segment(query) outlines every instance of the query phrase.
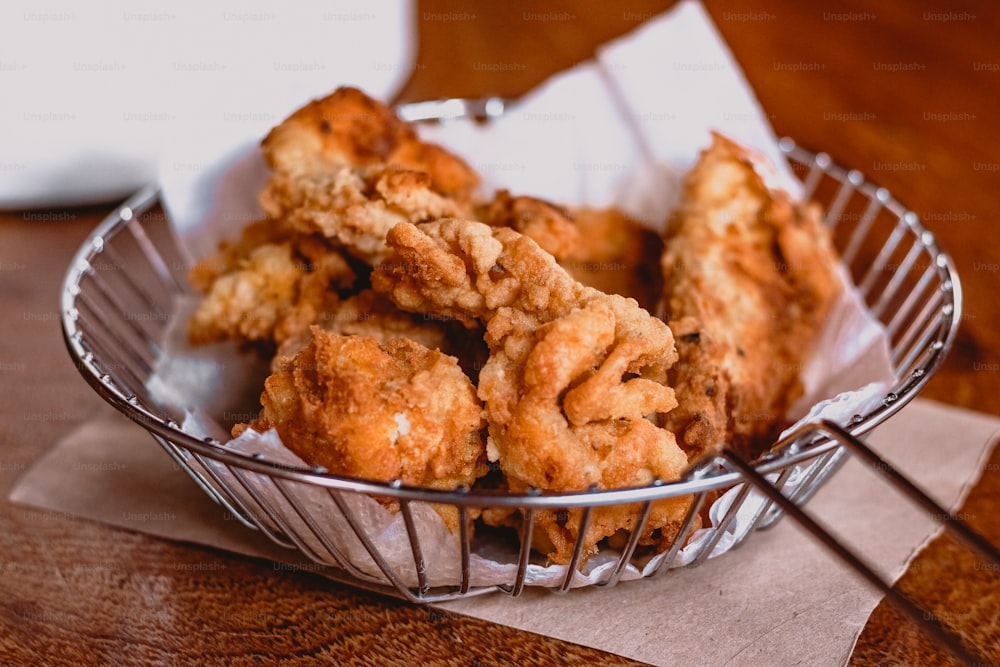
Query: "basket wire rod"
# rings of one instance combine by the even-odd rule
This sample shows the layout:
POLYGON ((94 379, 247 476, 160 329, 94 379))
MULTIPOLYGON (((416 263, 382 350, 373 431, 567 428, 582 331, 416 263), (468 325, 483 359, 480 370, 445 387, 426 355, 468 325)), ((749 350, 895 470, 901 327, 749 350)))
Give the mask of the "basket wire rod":
POLYGON ((468 508, 465 504, 458 505, 460 538, 461 579, 459 590, 460 595, 465 595, 469 591, 471 583, 471 570, 470 566, 471 556, 471 545, 470 522, 468 508))
POLYGON ((841 180, 841 185, 833 201, 827 209, 824 221, 825 225, 832 227, 840 219, 844 209, 851 196, 855 191, 856 187, 861 183, 858 172, 848 172, 846 181, 841 180))
POLYGON ((147 235, 144 228, 138 224, 128 224, 127 228, 152 268, 169 293, 182 293, 186 291, 184 287, 170 269, 157 247, 147 235))
POLYGON ((932 615, 928 613, 886 581, 853 551, 845 546, 806 512, 786 497, 735 452, 727 449, 721 453, 746 479, 748 483, 767 495, 803 528, 829 550, 886 597, 890 602, 963 663, 970 666, 988 664, 982 656, 969 651, 961 642, 932 615))
MULTIPOLYGON (((87 338, 81 338, 81 345, 86 345, 94 354, 94 358, 101 360, 99 364, 91 364, 95 369, 99 368, 99 379, 104 389, 116 395, 120 401, 124 401, 134 408, 139 406, 134 402, 135 394, 131 391, 132 387, 145 387, 132 367, 110 351, 120 349, 116 344, 116 338, 108 332, 104 334, 109 340, 97 336, 95 331, 92 336, 87 338)), ((145 418, 131 412, 127 416, 142 424, 145 418)))
POLYGON ((426 565, 412 513, 409 500, 401 499, 399 501, 400 512, 402 515, 409 542, 415 570, 417 576, 418 588, 420 595, 426 594, 429 589, 426 573, 426 565))
POLYGON ((803 182, 802 191, 802 201, 810 200, 821 178, 826 171, 825 162, 822 158, 822 154, 817 156, 813 159, 806 177, 803 182))
MULTIPOLYGON (((568 592, 572 586, 573 580, 582 556, 587 534, 589 528, 593 507, 588 506, 583 509, 578 525, 577 537, 571 557, 570 561, 566 567, 566 573, 560 585, 555 592, 561 594, 568 592)), ((590 490, 596 490, 595 487, 590 490)))
POLYGON ((218 499, 224 508, 231 513, 243 524, 253 529, 259 529, 271 539, 282 546, 291 548, 291 544, 281 540, 280 536, 274 535, 268 526, 263 525, 254 512, 231 490, 229 486, 215 470, 214 466, 224 466, 225 464, 207 461, 204 456, 192 451, 189 455, 194 458, 200 468, 204 471, 208 478, 198 472, 190 462, 185 462, 185 466, 198 481, 198 483, 207 486, 212 490, 212 497, 218 499), (215 483, 209 482, 208 477, 215 483))
MULTIPOLYGON (((850 266, 853 262, 863 242, 868 236, 870 229, 878 214, 882 210, 885 205, 877 197, 872 199, 866 207, 858 224, 852 232, 847 246, 841 254, 841 258, 845 266, 850 266)), ((880 192, 876 190, 876 195, 880 192)))
MULTIPOLYGON (((831 476, 846 462, 848 453, 846 449, 840 447, 823 456, 823 462, 818 464, 820 468, 816 475, 812 477, 808 484, 803 484, 790 495, 790 499, 800 506, 809 501, 822 486, 825 480, 831 476)), ((780 509, 774 508, 777 510, 775 516, 764 521, 758 528, 762 529, 771 528, 782 516, 780 509)))
POLYGON ((652 501, 647 501, 643 503, 635 524, 630 535, 627 543, 619 558, 607 579, 596 585, 611 587, 617 585, 627 566, 631 560, 650 516, 652 507, 652 501))
POLYGON ((875 304, 871 306, 870 311, 875 318, 881 319, 882 314, 887 306, 898 291, 904 280, 910 273, 916 265, 918 259, 925 249, 919 245, 913 244, 885 287, 875 304))
MULTIPOLYGON (((268 537, 280 545, 287 548, 295 548, 295 544, 289 537, 278 532, 282 528, 280 518, 275 518, 273 510, 255 487, 247 480, 243 471, 227 464, 222 464, 244 488, 250 497, 254 500, 269 519, 274 522, 277 529, 270 526, 258 513, 247 510, 247 516, 251 517, 257 527, 268 537)), ((211 469, 211 464, 206 464, 202 455, 194 454, 216 480, 225 487, 225 483, 219 474, 211 469)), ((247 507, 235 492, 233 496, 243 507, 247 507)))
MULTIPOLYGON (((169 314, 168 310, 163 308, 158 300, 147 290, 138 284, 133 278, 134 273, 127 264, 121 254, 111 242, 103 244, 95 256, 107 256, 110 260, 110 266, 116 270, 122 284, 136 301, 136 302, 152 309, 159 320, 163 320, 169 314)), ((169 295, 173 292, 164 292, 169 295)))
MULTIPOLYGON (((336 562, 337 566, 349 573, 353 576, 379 583, 377 579, 369 576, 354 567, 346 556, 333 542, 322 528, 317 524, 310 511, 303 506, 297 495, 288 488, 295 483, 275 477, 274 481, 277 488, 299 516, 313 535, 336 562)), ((313 550, 306 553, 315 561, 329 566, 327 559, 313 557, 313 550)))
POLYGON ((137 354, 135 350, 117 333, 106 324, 113 320, 97 302, 88 295, 81 292, 78 298, 80 304, 90 310, 96 320, 102 323, 99 329, 102 335, 102 342, 98 345, 96 336, 98 327, 94 327, 92 331, 95 336, 91 337, 91 345, 97 348, 103 348, 106 353, 115 350, 114 354, 101 355, 101 359, 110 359, 112 363, 106 364, 105 372, 118 380, 118 384, 123 387, 145 386, 139 377, 148 377, 152 370, 150 363, 137 354), (128 360, 139 369, 139 375, 125 362, 128 360), (126 379, 121 371, 125 371, 130 377, 126 379))
POLYGON ((931 298, 917 317, 899 338, 899 344, 893 346, 890 358, 895 369, 907 370, 921 354, 927 351, 927 347, 931 340, 937 337, 936 333, 940 326, 947 326, 951 318, 941 313, 943 306, 940 302, 940 298, 931 298))
MULTIPOLYGON (((765 530, 770 528, 778 522, 783 516, 779 507, 775 506, 772 502, 768 501, 760 518, 756 523, 751 525, 751 530, 765 530)), ((790 466, 784 468, 775 482, 776 487, 784 490, 784 485, 795 470, 795 466, 790 466)))
MULTIPOLYGON (((318 551, 303 538, 282 513, 278 512, 276 508, 268 501, 264 500, 261 506, 276 526, 288 539, 297 551, 315 563, 326 565, 331 564, 318 551)), ((269 478, 277 489, 281 492, 278 477, 269 478)))
POLYGON ((528 507, 523 509, 522 520, 522 527, 520 533, 520 545, 515 580, 511 586, 503 585, 497 587, 513 597, 519 597, 524 590, 527 568, 530 558, 531 548, 534 526, 534 508, 528 507))
MULTIPOLYGON (((811 462, 796 487, 788 496, 794 502, 801 505, 814 495, 821 485, 822 478, 828 473, 827 467, 831 459, 845 451, 838 448, 821 455, 811 462)), ((783 487, 778 487, 780 491, 783 487)))
POLYGON ((695 495, 687 514, 665 555, 656 566, 650 576, 669 571, 670 567, 675 560, 681 548, 695 529, 695 524, 707 497, 707 492, 702 492, 695 495))
POLYGON ((895 251, 907 232, 907 228, 901 224, 897 224, 875 258, 869 265, 864 277, 858 285, 859 292, 864 295, 867 301, 880 272, 885 270, 888 260, 895 251))
POLYGON ((374 545, 364 529, 358 522, 344 500, 341 492, 332 488, 328 488, 328 492, 332 499, 374 563, 397 591, 407 600, 414 603, 420 603, 422 600, 420 596, 415 595, 393 570, 381 554, 378 548, 374 545))
POLYGON ((897 309, 885 327, 890 339, 896 335, 900 327, 912 313, 917 304, 919 299, 923 298, 926 291, 931 281, 935 276, 937 272, 934 268, 929 266, 925 270, 918 281, 907 295, 904 301, 897 309))
POLYGON ((704 563, 710 556, 715 547, 727 531, 730 525, 736 518, 738 511, 746 500, 752 488, 747 485, 742 485, 742 487, 731 505, 717 526, 713 531, 711 537, 702 548, 692 563, 693 566, 697 567, 704 563))
MULTIPOLYGON (((115 299, 109 284, 99 272, 91 273, 91 279, 96 287, 96 291, 113 309, 119 311, 121 321, 125 323, 127 330, 131 332, 137 340, 141 342, 140 351, 147 351, 151 360, 156 360, 159 347, 152 337, 138 324, 139 318, 131 315, 127 306, 119 299, 115 299)), ((151 367, 151 362, 146 362, 147 367, 151 367)), ((150 314, 155 318, 161 315, 150 314)))
POLYGON ((971 529, 967 524, 943 507, 893 466, 880 457, 877 453, 847 431, 832 421, 825 420, 820 423, 824 431, 836 439, 869 464, 871 468, 877 472, 912 501, 923 509, 971 549, 977 552, 993 566, 991 571, 1000 571, 1000 550, 983 537, 971 529))
POLYGON ((218 499, 226 510, 232 513, 242 523, 251 528, 260 530, 271 539, 282 546, 291 547, 289 543, 282 541, 280 536, 274 534, 269 527, 262 524, 248 505, 233 492, 229 485, 216 471, 214 466, 224 466, 225 464, 209 461, 202 455, 196 452, 189 453, 208 477, 201 474, 190 462, 186 462, 186 467, 199 483, 209 487, 212 491, 212 496, 218 499))
MULTIPOLYGON (((766 500, 759 508, 752 518, 746 533, 748 535, 755 530, 771 510, 774 506, 770 500, 766 500)), ((783 490, 787 482, 795 470, 795 466, 790 466, 783 469, 779 474, 774 483, 775 487, 783 490)))
MULTIPOLYGON (((133 277, 136 271, 130 270, 119 251, 110 242, 104 244, 100 252, 101 255, 106 255, 110 258, 112 266, 118 269, 117 274, 121 280, 121 284, 125 287, 135 301, 143 306, 151 309, 151 314, 155 316, 155 321, 166 321, 170 308, 164 308, 158 299, 145 288, 135 281, 133 277)), ((173 294, 164 290, 164 294, 173 294)))
POLYGON ((152 437, 156 440, 181 469, 185 471, 200 488, 215 502, 223 507, 247 527, 255 528, 252 522, 246 519, 241 512, 199 474, 194 470, 175 445, 165 438, 155 433, 151 432, 152 437))
MULTIPOLYGON (((147 361, 143 359, 144 370, 150 369, 157 356, 159 348, 153 338, 137 323, 138 319, 130 316, 128 308, 112 296, 113 292, 105 279, 97 272, 93 272, 90 277, 96 288, 96 292, 111 306, 122 314, 120 319, 141 343, 140 350, 149 351, 151 359, 147 361)), ((128 346, 130 353, 135 351, 133 346, 128 346)), ((133 358, 142 359, 136 354, 132 354, 133 358)))

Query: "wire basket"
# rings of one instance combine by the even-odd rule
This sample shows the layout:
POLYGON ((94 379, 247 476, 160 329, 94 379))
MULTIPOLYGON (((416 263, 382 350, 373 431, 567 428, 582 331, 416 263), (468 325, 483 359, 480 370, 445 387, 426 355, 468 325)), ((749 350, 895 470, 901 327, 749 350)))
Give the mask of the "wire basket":
MULTIPOLYGON (((596 507, 626 505, 635 510, 636 522, 630 537, 589 585, 612 586, 624 578, 655 576, 670 569, 696 528, 705 504, 726 490, 734 494, 731 505, 714 527, 702 528, 694 564, 711 556, 722 539, 734 539, 731 527, 739 512, 751 514, 735 538, 736 544, 805 503, 859 443, 857 439, 900 410, 929 380, 953 342, 960 319, 961 293, 952 263, 917 219, 886 191, 833 164, 828 155, 810 153, 785 138, 779 146, 803 184, 804 196, 822 205, 845 264, 872 314, 886 326, 897 382, 877 407, 842 424, 810 423, 779 442, 751 466, 728 451, 694 464, 679 481, 655 483, 643 488, 559 494, 501 495, 473 490, 440 491, 333 476, 320 469, 289 465, 228 449, 217 440, 197 438, 181 429, 178 415, 154 401, 146 385, 160 358, 176 297, 189 291, 185 275, 189 264, 152 187, 139 192, 101 223, 77 252, 65 278, 61 305, 65 341, 78 369, 100 396, 145 428, 206 493, 250 528, 326 567, 334 578, 424 604, 501 590, 515 597, 532 583, 534 517, 545 512, 572 510, 578 535, 584 535, 596 507), (523 517, 509 566, 501 580, 479 585, 473 575, 478 545, 469 526, 472 513, 483 508, 517 509, 523 517), (684 496, 693 499, 677 535, 666 551, 652 559, 637 546, 654 502, 684 496), (452 505, 457 511, 459 530, 449 564, 450 580, 442 581, 431 572, 442 565, 440 553, 429 553, 419 517, 430 504, 452 505), (388 556, 358 511, 357 500, 366 497, 392 498, 398 505, 402 557, 388 556)), ((559 593, 580 585, 578 567, 584 554, 581 538, 559 579, 543 585, 559 593)))

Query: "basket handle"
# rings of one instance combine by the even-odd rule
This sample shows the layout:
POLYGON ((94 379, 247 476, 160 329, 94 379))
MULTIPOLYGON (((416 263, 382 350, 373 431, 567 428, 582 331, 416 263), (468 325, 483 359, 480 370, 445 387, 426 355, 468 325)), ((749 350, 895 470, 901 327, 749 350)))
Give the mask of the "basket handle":
MULTIPOLYGON (((932 614, 928 613, 881 576, 857 554, 821 525, 807 512, 793 502, 736 452, 725 448, 721 454, 746 480, 813 536, 817 540, 871 585, 885 595, 887 599, 962 663, 968 665, 992 664, 978 652, 978 647, 970 649, 932 614)), ((985 538, 973 530, 960 519, 942 507, 925 492, 880 457, 877 453, 836 423, 826 420, 804 425, 794 436, 794 440, 812 434, 829 436, 871 465, 890 484, 910 500, 930 513, 933 519, 941 524, 964 544, 990 562, 990 571, 1000 571, 1000 551, 985 538)))

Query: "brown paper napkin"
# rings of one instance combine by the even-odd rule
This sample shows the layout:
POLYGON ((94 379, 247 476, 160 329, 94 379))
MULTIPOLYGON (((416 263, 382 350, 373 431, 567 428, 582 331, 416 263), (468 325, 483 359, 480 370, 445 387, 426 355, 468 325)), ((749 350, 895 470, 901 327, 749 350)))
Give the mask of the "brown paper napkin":
MULTIPOLYGON (((561 597, 533 589, 516 601, 500 594, 442 604, 445 609, 585 645, 656 664, 843 664, 879 597, 787 518, 773 529, 753 535, 742 548, 697 568, 676 569, 659 578, 625 583, 611 589, 583 589, 561 597)), ((142 429, 113 412, 86 424, 65 438, 23 475, 10 494, 11 501, 66 513, 158 536, 284 562, 301 562, 303 558, 246 528, 209 499, 142 429)), ((978 476, 1000 429, 1000 419, 918 399, 871 435, 869 444, 948 507, 956 508, 978 476)), ((888 577, 897 578, 914 552, 935 533, 937 527, 857 460, 850 460, 809 504, 809 509, 888 577)))

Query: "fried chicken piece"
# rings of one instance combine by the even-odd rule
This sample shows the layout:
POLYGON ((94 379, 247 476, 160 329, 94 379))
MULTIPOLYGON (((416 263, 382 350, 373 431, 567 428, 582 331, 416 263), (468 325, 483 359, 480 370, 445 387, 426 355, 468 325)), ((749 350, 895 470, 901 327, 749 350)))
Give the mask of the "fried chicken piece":
POLYGON ((495 227, 509 227, 532 239, 555 259, 577 281, 606 293, 635 298, 644 309, 653 309, 663 292, 658 267, 663 245, 659 235, 628 217, 620 210, 583 207, 573 208, 562 207, 535 197, 515 196, 501 189, 489 203, 478 208, 477 215, 480 220, 495 227))
POLYGON ((437 145, 421 141, 412 125, 398 118, 391 108, 353 87, 340 87, 324 98, 314 100, 300 108, 270 132, 260 145, 267 165, 277 173, 290 174, 330 171, 329 167, 387 165, 428 174, 433 191, 447 197, 465 201, 472 197, 479 185, 479 176, 463 160, 437 145))
POLYGON ((636 299, 640 306, 652 312, 662 293, 662 283, 659 267, 663 244, 659 235, 616 209, 603 209, 580 207, 569 210, 578 233, 578 242, 568 254, 560 259, 560 263, 576 280, 609 294, 617 294, 636 299))
POLYGON ((572 216, 567 213, 565 209, 542 199, 528 196, 512 196, 508 190, 499 190, 488 204, 479 207, 476 213, 477 219, 495 227, 508 227, 530 238, 558 261, 571 255, 583 242, 580 232, 572 216))
MULTIPOLYGON (((487 338, 498 342, 480 375, 479 394, 486 404, 490 431, 491 458, 498 459, 511 491, 520 493, 532 488, 550 491, 581 491, 588 488, 607 489, 645 486, 657 479, 676 480, 684 470, 688 460, 676 444, 673 434, 645 417, 669 412, 676 404, 672 391, 665 383, 667 369, 674 356, 672 337, 667 327, 623 297, 599 294, 566 314, 537 328, 525 327, 524 314, 502 307, 487 327, 487 338)), ((598 542, 621 531, 632 532, 638 515, 637 505, 595 508, 585 535, 579 535, 580 510, 574 509, 536 514, 536 546, 554 563, 568 563, 577 539, 584 540, 584 558, 597 551, 598 542)), ((666 547, 673 540, 689 506, 689 497, 655 502, 639 543, 666 547)))
MULTIPOLYGON (((485 361, 485 346, 481 333, 471 332, 451 321, 445 321, 401 310, 384 296, 368 288, 340 301, 337 305, 316 319, 316 326, 335 334, 362 336, 383 343, 395 338, 405 338, 458 359, 463 371, 474 379, 485 361)), ((272 362, 272 371, 276 370, 289 358, 293 357, 310 342, 314 334, 307 329, 282 341, 272 362)))
MULTIPOLYGON (((687 464, 687 458, 677 446, 672 433, 646 418, 671 410, 676 403, 665 376, 676 357, 670 329, 630 299, 601 292, 578 283, 532 240, 510 228, 493 228, 479 222, 440 220, 420 225, 401 224, 391 230, 387 240, 393 253, 372 274, 373 287, 388 294, 401 308, 452 317, 461 322, 484 321, 491 354, 480 374, 478 391, 485 404, 490 436, 488 450, 490 459, 499 462, 510 490, 584 491, 592 486, 603 489, 645 485, 657 478, 675 480, 687 464)), ((586 535, 577 536, 579 511, 535 515, 539 543, 552 562, 568 563, 575 539, 584 539, 584 555, 593 554, 600 539, 634 527, 637 507, 595 509, 586 535)), ((670 543, 690 503, 689 498, 658 502, 641 540, 670 543)), ((503 513, 493 513, 489 520, 507 522, 503 513)))
MULTIPOLYGON (((333 474, 382 481, 401 480, 404 484, 449 490, 472 483, 487 471, 482 433, 482 408, 474 387, 453 358, 406 339, 397 338, 380 343, 368 337, 337 335, 313 326, 309 344, 267 378, 261 400, 262 410, 257 420, 233 428, 234 437, 249 428, 262 433, 274 427, 285 446, 308 463, 324 467, 333 474)), ((434 507, 453 531, 458 529, 457 507, 434 507)))
POLYGON ((727 444, 751 459, 762 453, 785 427, 787 410, 802 393, 799 376, 840 287, 836 272, 837 257, 816 206, 795 203, 786 192, 769 190, 746 149, 718 134, 686 178, 682 202, 668 230, 661 264, 665 288, 660 310, 675 332, 680 359, 671 376, 680 406, 666 416, 666 424, 692 459, 727 444))
POLYGON ((541 249, 532 239, 506 227, 492 228, 484 223, 455 219, 443 219, 417 225, 402 223, 392 228, 386 237, 391 253, 373 272, 371 278, 373 288, 386 295, 402 309, 441 318, 450 318, 474 328, 489 320, 500 307, 510 307, 529 315, 539 324, 567 313, 585 297, 597 292, 577 282, 558 266, 552 256, 541 249))
POLYGON ((234 241, 226 239, 219 243, 219 249, 213 254, 196 263, 188 272, 188 278, 194 288, 202 293, 210 291, 213 282, 223 275, 236 271, 255 249, 267 244, 277 244, 290 239, 291 230, 277 223, 271 219, 263 218, 247 224, 242 230, 240 238, 234 241))
POLYGON ((470 209, 466 204, 437 193, 432 189, 431 177, 423 172, 382 165, 359 167, 319 165, 312 170, 273 174, 260 196, 260 202, 266 214, 298 233, 321 235, 344 247, 355 256, 372 265, 381 261, 385 253, 385 237, 389 229, 401 221, 415 222, 466 214, 470 209))
POLYGON ((356 275, 344 257, 321 239, 310 237, 254 245, 251 239, 258 238, 256 230, 239 242, 223 249, 219 255, 199 264, 192 270, 193 282, 202 284, 206 293, 188 323, 189 338, 192 344, 205 344, 229 339, 241 343, 278 343, 304 330, 325 312, 332 310, 339 299, 337 289, 352 286, 356 280, 356 275))

